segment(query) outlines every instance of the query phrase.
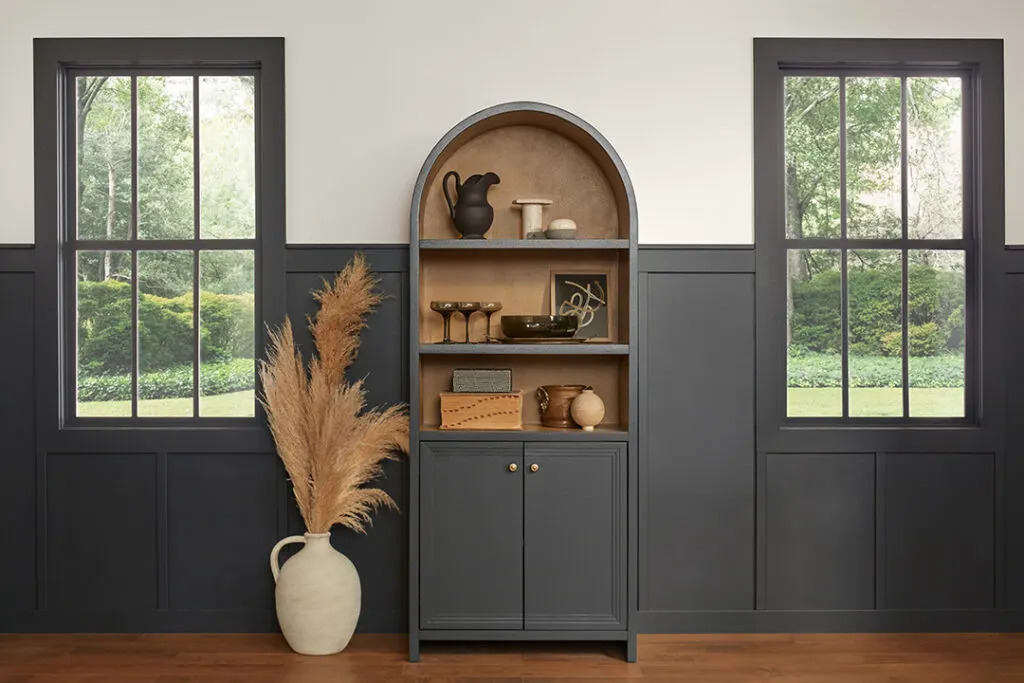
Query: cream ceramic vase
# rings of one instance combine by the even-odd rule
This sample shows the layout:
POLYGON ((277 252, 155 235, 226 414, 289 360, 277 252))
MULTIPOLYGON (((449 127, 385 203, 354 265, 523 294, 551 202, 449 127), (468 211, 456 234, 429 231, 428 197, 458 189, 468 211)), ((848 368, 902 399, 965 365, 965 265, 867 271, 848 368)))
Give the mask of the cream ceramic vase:
POLYGON ((583 390, 573 401, 570 408, 572 419, 586 431, 593 431, 595 426, 599 424, 605 415, 605 407, 601 398, 595 394, 593 390, 588 388, 583 390))
POLYGON ((310 655, 328 655, 340 652, 347 646, 355 629, 360 614, 361 602, 361 587, 358 572, 351 561, 332 547, 329 533, 313 534, 308 533, 303 536, 292 536, 279 541, 271 551, 270 562, 276 585, 276 612, 283 635, 292 649, 301 654, 310 655), (305 543, 304 547, 281 567, 277 564, 280 549, 290 543, 305 543))

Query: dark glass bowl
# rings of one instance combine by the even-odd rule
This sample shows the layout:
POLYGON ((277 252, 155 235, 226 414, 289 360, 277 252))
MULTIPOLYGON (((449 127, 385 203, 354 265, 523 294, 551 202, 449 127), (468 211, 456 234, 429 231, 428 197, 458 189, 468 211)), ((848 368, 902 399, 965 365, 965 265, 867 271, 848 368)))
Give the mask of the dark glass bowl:
POLYGON ((564 339, 573 337, 579 327, 579 318, 575 315, 506 315, 501 317, 500 322, 501 329, 504 336, 510 338, 564 339))

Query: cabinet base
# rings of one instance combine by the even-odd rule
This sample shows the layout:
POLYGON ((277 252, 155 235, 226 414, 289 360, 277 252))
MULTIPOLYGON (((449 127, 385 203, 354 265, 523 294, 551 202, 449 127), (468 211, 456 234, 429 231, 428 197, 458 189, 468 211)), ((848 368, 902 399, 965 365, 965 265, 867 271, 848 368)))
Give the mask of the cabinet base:
POLYGON ((620 642, 624 644, 624 661, 637 662, 637 635, 628 631, 593 630, 589 631, 567 630, 534 631, 518 630, 421 630, 415 635, 410 635, 409 662, 420 662, 420 643, 424 641, 473 641, 518 642, 584 642, 589 641, 620 642))
POLYGON ((630 636, 629 631, 615 630, 585 630, 487 630, 419 630, 418 638, 422 641, 434 640, 515 641, 529 642, 558 641, 628 641, 630 636))

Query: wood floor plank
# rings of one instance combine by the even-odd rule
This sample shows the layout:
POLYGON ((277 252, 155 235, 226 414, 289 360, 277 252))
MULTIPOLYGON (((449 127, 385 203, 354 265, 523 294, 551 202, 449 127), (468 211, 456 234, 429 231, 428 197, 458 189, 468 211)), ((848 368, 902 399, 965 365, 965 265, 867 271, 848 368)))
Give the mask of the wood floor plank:
POLYGON ((639 638, 639 663, 625 663, 620 643, 424 643, 421 663, 408 663, 406 638, 399 635, 357 635, 344 653, 328 657, 306 657, 293 653, 280 635, 66 635, 0 635, 0 683, 337 683, 556 683, 670 681, 683 683, 1024 683, 1024 634, 850 634, 652 635, 639 638))

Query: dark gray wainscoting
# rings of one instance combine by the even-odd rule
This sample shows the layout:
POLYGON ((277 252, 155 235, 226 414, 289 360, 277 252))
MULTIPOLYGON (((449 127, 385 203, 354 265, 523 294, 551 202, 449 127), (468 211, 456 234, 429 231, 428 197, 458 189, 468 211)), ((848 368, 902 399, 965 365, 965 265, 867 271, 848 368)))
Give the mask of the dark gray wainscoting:
MULTIPOLYGON (((1006 452, 759 451, 755 442, 754 367, 754 257, 750 247, 645 247, 640 248, 641 344, 640 448, 639 625, 641 632, 874 631, 1024 631, 1024 395, 1024 250, 1006 249, 1004 268, 1007 349, 1006 452)), ((8 332, 0 337, 0 426, 5 437, 0 453, 0 546, 13 550, 0 566, 0 631, 270 631, 276 629, 267 554, 276 539, 302 530, 282 469, 265 435, 191 431, 169 443, 163 435, 136 431, 54 434, 47 420, 36 420, 33 393, 55 391, 36 380, 34 320, 54 311, 36 307, 36 254, 32 248, 0 248, 0 316, 8 332)), ((341 269, 357 249, 366 254, 388 298, 370 321, 353 375, 365 376, 371 404, 407 400, 408 251, 404 245, 328 246, 291 247, 286 253, 286 306, 305 352, 310 343, 303 319, 315 309, 310 292, 341 269)), ((361 632, 400 632, 406 624, 407 527, 403 514, 385 510, 365 537, 336 529, 333 542, 359 566, 364 590, 361 632)), ((409 499, 407 463, 390 462, 382 485, 404 509, 409 499)))
MULTIPOLYGON (((0 375, 5 381, 0 397, 0 427, 5 438, 0 453, 0 544, 11 552, 0 566, 0 631, 203 632, 253 632, 277 630, 268 553, 278 539, 303 529, 269 436, 261 430, 56 430, 54 418, 36 421, 34 395, 57 390, 36 380, 36 317, 55 315, 55 306, 36 309, 37 253, 33 248, 0 248, 0 316, 8 332, 0 337, 0 375)), ((363 334, 363 350, 352 372, 365 379, 371 404, 405 401, 407 396, 405 353, 407 247, 363 247, 387 297, 363 334)), ((359 629, 364 632, 396 632, 405 629, 406 525, 400 513, 383 511, 366 537, 336 529, 333 541, 359 566, 363 585, 363 609, 359 629)), ((310 345, 304 319, 316 309, 310 292, 343 268, 354 252, 353 246, 288 249, 286 304, 305 352, 310 345)), ((384 486, 403 507, 408 498, 406 464, 394 461, 386 466, 384 486)))
MULTIPOLYGON (((310 292, 320 288, 347 264, 357 250, 366 256, 371 268, 380 278, 380 290, 386 297, 363 331, 359 356, 347 375, 351 378, 365 378, 368 406, 408 401, 407 339, 408 303, 408 249, 405 245, 340 247, 335 245, 294 248, 288 249, 286 289, 288 314, 296 328, 296 339, 307 356, 313 344, 304 320, 316 308, 310 292)), ((380 511, 366 536, 336 526, 331 539, 336 548, 348 556, 359 570, 362 590, 362 610, 358 629, 362 632, 405 632, 407 623, 408 547, 408 525, 403 516, 408 502, 408 463, 404 460, 384 462, 384 478, 378 485, 394 498, 402 512, 380 511)), ((289 534, 301 534, 304 529, 294 504, 289 504, 288 529, 289 534)))

